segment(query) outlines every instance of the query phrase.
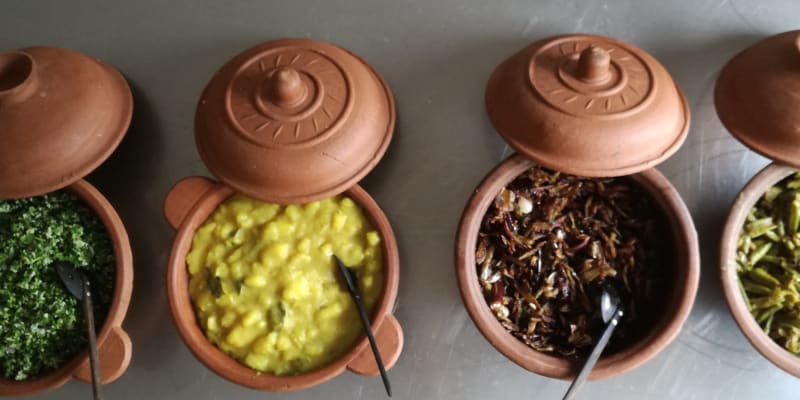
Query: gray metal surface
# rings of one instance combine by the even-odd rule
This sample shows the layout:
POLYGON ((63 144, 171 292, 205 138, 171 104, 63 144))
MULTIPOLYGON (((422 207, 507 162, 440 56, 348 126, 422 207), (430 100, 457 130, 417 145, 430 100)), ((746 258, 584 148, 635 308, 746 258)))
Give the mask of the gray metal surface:
MULTIPOLYGON (((160 214, 162 202, 171 185, 185 176, 208 174, 195 149, 192 134, 195 102, 212 73, 231 56, 260 42, 281 37, 310 37, 340 44, 371 62, 395 90, 399 118, 396 134, 386 158, 362 184, 377 199, 392 222, 401 247, 402 273, 397 315, 405 329, 406 347, 397 365, 390 372, 396 399, 559 399, 569 383, 532 375, 504 358, 483 339, 462 307, 453 272, 453 242, 462 207, 479 180, 509 152, 488 121, 483 104, 484 84, 496 64, 529 42, 556 33, 589 32, 613 36, 639 45, 659 58, 685 90, 693 110, 692 129, 682 150, 659 167, 677 188, 694 216, 700 236, 703 261, 700 291, 690 318, 677 340, 651 362, 621 377, 586 385, 582 399, 717 399, 798 398, 800 382, 767 362, 747 342, 734 323, 724 303, 718 281, 716 249, 723 219, 734 196, 749 178, 768 162, 736 142, 720 125, 712 105, 713 82, 722 64, 739 50, 768 35, 800 27, 799 1, 702 0, 680 1, 409 0, 227 1, 122 1, 46 2, 26 0, 0 2, 0 50, 40 44, 63 46, 91 54, 120 68, 132 84, 136 99, 133 126, 116 154, 90 178, 118 209, 130 232, 136 261, 133 301, 125 325, 135 342, 132 366, 120 380, 104 388, 107 399, 385 399, 380 380, 347 373, 317 388, 289 394, 270 394, 248 390, 222 380, 194 360, 175 332, 166 303, 163 271, 173 235, 160 214)), ((91 389, 87 384, 72 382, 60 389, 33 399, 88 399, 91 389)))

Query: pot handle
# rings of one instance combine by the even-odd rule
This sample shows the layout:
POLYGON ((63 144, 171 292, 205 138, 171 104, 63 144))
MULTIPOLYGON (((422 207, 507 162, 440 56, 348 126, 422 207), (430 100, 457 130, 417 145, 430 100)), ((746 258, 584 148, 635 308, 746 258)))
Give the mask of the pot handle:
MULTIPOLYGON (((130 363, 132 354, 132 343, 128 334, 120 327, 112 327, 107 338, 100 344, 98 350, 100 365, 101 384, 107 384, 116 380, 126 371, 130 363)), ((88 359, 77 368, 73 375, 77 379, 87 383, 91 383, 91 367, 88 359)))
MULTIPOLYGON (((393 315, 389 314, 377 330, 375 334, 375 338, 385 367, 389 371, 396 363, 403 348, 404 340, 402 329, 398 321, 393 315)), ((346 367, 351 371, 360 375, 373 376, 378 376, 380 373, 370 346, 368 346, 346 367)))
POLYGON ((211 179, 200 177, 190 177, 182 180, 175 184, 168 193, 164 205, 164 214, 167 221, 174 230, 178 229, 189 212, 205 193, 216 185, 211 179))

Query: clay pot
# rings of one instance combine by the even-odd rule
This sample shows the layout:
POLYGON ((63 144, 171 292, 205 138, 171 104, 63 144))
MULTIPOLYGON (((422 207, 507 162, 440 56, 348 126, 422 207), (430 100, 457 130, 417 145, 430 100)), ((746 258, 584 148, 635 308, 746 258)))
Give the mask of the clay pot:
MULTIPOLYGON (((678 334, 692 307, 699 282, 700 263, 697 236, 689 213, 676 190, 662 174, 653 168, 628 176, 647 192, 661 209, 670 226, 674 249, 673 280, 665 301, 664 313, 640 338, 612 354, 602 356, 590 374, 590 379, 603 379, 624 373, 646 362, 666 347, 678 334)), ((484 179, 468 202, 461 220, 456 240, 456 273, 462 298, 469 314, 480 331, 495 348, 511 360, 528 370, 548 377, 562 379, 574 379, 584 360, 568 359, 540 352, 529 347, 510 334, 499 322, 486 303, 477 276, 475 264, 475 250, 481 222, 488 209, 501 189, 535 164, 520 155, 513 155, 500 164, 484 179)))
MULTIPOLYGON (((104 224, 113 243, 116 260, 115 290, 110 308, 97 337, 102 383, 110 383, 117 379, 126 371, 132 357, 132 345, 128 334, 121 328, 130 302, 133 284, 133 261, 128 236, 121 220, 112 206, 92 185, 85 181, 80 180, 63 189, 78 196, 94 211, 104 224)), ((7 396, 31 395, 60 387, 72 378, 91 383, 88 349, 80 352, 59 369, 24 381, 15 381, 0 378, 0 395, 7 396)))
POLYGON ((165 204, 165 217, 177 232, 168 266, 167 285, 172 314, 181 337, 198 359, 216 373, 235 383, 260 390, 277 391, 299 390, 327 381, 347 369, 363 375, 377 375, 379 371, 365 337, 343 357, 320 369, 296 376, 275 376, 250 369, 227 355, 208 341, 198 325, 188 290, 188 279, 185 258, 196 230, 221 203, 236 192, 262 201, 283 204, 307 203, 343 193, 360 205, 382 237, 385 274, 383 294, 373 315, 372 324, 385 365, 388 369, 397 361, 403 345, 402 329, 390 312, 397 295, 399 275, 399 257, 395 237, 385 216, 373 199, 356 184, 380 161, 392 138, 395 121, 394 100, 387 84, 372 67, 347 50, 328 43, 306 39, 283 39, 264 43, 238 54, 219 69, 202 93, 195 116, 195 137, 200 157, 221 183, 202 178, 189 178, 178 183, 168 195, 165 204))
POLYGON ((797 94, 800 90, 800 31, 789 31, 769 37, 742 51, 729 61, 722 70, 715 86, 715 107, 722 123, 737 139, 756 152, 776 161, 763 169, 751 179, 737 196, 728 215, 723 231, 720 246, 720 277, 726 302, 737 324, 751 344, 766 358, 780 368, 795 376, 800 377, 800 357, 790 353, 774 342, 758 325, 745 303, 739 285, 735 259, 738 239, 748 213, 768 188, 800 169, 800 118, 797 112, 800 102, 797 94))
MULTIPOLYGON (((170 256, 167 273, 167 286, 170 309, 180 335, 193 354, 207 367, 219 375, 237 384, 255 389, 271 391, 290 391, 303 389, 325 382, 340 374, 346 369, 362 375, 378 376, 379 371, 365 336, 348 352, 337 360, 317 370, 294 376, 277 376, 256 371, 236 361, 207 340, 202 328, 198 325, 188 289, 189 278, 185 258, 190 249, 195 232, 217 208, 223 202, 237 192, 231 188, 205 178, 193 177, 179 182, 169 193, 165 201, 164 212, 167 220, 177 232, 170 256)), ((371 321, 382 357, 387 369, 395 364, 402 350, 403 336, 401 328, 391 311, 397 296, 399 280, 399 254, 395 237, 388 220, 375 201, 357 184, 343 193, 360 206, 382 238, 383 263, 385 278, 382 295, 377 304, 371 321)))
MULTIPOLYGON (((0 125, 3 129, 0 147, 0 199, 12 199, 36 196, 63 189, 76 194, 93 210, 103 222, 113 243, 116 260, 115 292, 108 314, 97 338, 102 382, 109 383, 120 377, 128 367, 131 357, 131 340, 121 326, 130 302, 133 281, 132 256, 127 233, 116 211, 94 187, 82 179, 108 158, 124 137, 131 119, 133 102, 130 89, 121 74, 110 66, 88 56, 66 49, 51 47, 30 47, 0 54, 0 125)), ((73 377, 91 383, 88 352, 83 351, 59 369, 25 381, 0 380, 0 395, 28 395, 59 387, 73 377)))
POLYGON ((769 337, 757 323, 747 307, 740 288, 735 257, 737 249, 737 243, 749 211, 761 197, 767 189, 797 171, 796 168, 773 163, 763 169, 751 179, 737 196, 728 216, 723 229, 720 245, 720 276, 726 302, 737 324, 751 344, 765 357, 780 368, 796 377, 800 377, 800 357, 793 355, 777 344, 769 337))
POLYGON ((600 379, 622 374, 652 358, 677 336, 691 309, 699 282, 699 255, 697 237, 691 217, 677 192, 662 174, 651 168, 671 155, 683 144, 689 128, 689 109, 684 95, 661 64, 641 49, 615 39, 592 35, 563 35, 540 40, 523 49, 500 64, 488 80, 485 101, 490 120, 500 135, 519 153, 502 162, 480 184, 468 203, 461 219, 455 248, 456 272, 463 301, 474 323, 491 344, 512 361, 531 371, 545 376, 562 379, 573 379, 583 362, 542 353, 527 346, 504 329, 487 305, 478 281, 475 263, 475 248, 482 219, 500 190, 531 166, 538 165, 554 170, 587 177, 627 176, 646 190, 661 209, 670 225, 675 258, 669 295, 664 301, 664 312, 644 334, 616 352, 602 356, 590 375, 590 379, 600 379))

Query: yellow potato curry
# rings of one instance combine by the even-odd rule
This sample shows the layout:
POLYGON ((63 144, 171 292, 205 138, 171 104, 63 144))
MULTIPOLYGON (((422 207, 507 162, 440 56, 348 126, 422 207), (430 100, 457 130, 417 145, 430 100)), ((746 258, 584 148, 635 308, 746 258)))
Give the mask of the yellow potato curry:
POLYGON ((197 231, 187 261, 190 276, 189 289, 199 323, 209 340, 238 361, 258 371, 281 375, 299 374, 320 368, 349 351, 363 334, 356 307, 333 260, 334 254, 355 271, 367 310, 373 310, 381 294, 384 281, 380 237, 357 204, 349 197, 339 196, 302 205, 283 206, 261 202, 237 194, 223 203, 197 231))

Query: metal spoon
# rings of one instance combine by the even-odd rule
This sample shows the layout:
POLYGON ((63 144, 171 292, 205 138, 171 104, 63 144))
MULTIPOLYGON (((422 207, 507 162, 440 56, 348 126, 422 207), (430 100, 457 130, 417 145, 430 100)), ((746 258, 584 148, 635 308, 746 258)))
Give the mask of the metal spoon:
POLYGON ((60 278, 69 292, 82 303, 88 333, 90 362, 92 379, 93 397, 96 400, 101 400, 100 391, 100 377, 99 370, 100 368, 97 349, 96 336, 91 293, 89 280, 82 273, 69 264, 64 262, 57 262, 53 264, 60 278))
POLYGON ((582 387, 591 371, 608 343, 620 319, 623 315, 623 307, 618 294, 612 286, 605 286, 601 292, 600 301, 601 315, 604 322, 606 324, 603 333, 590 354, 581 370, 568 389, 562 400, 570 400, 575 398, 580 388, 582 387))
POLYGON ((348 267, 335 255, 332 255, 335 261, 343 275, 349 291, 353 298, 359 312, 359 315, 367 335, 374 357, 379 368, 380 374, 388 396, 391 397, 391 386, 381 357, 379 352, 365 307, 361 298, 360 291, 358 287, 358 281, 353 271, 348 267))

